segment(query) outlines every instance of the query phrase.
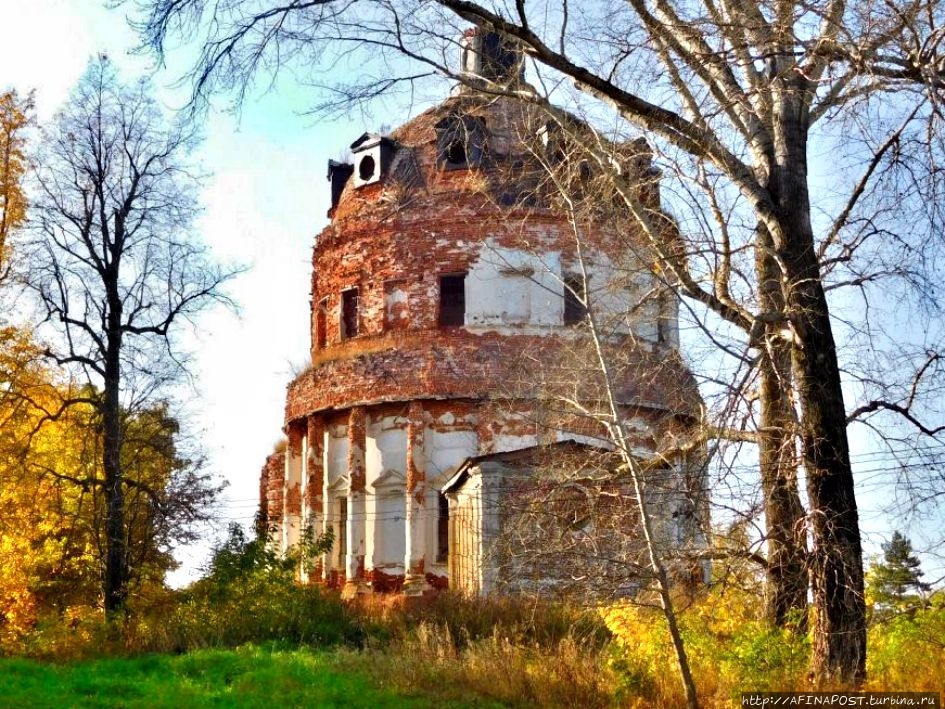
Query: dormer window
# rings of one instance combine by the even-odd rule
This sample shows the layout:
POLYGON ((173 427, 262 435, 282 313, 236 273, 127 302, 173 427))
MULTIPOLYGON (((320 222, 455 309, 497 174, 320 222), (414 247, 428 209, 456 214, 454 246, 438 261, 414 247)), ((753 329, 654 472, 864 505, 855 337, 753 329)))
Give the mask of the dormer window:
POLYGON ((372 133, 365 133, 351 145, 354 161, 354 187, 359 187, 380 182, 388 173, 394 149, 394 143, 388 138, 372 133))
POLYGON ((365 155, 360 161, 358 167, 360 180, 365 183, 370 181, 372 177, 374 177, 376 170, 376 163, 374 159, 371 155, 365 155))
POLYGON ((461 169, 478 166, 483 158, 486 136, 484 119, 473 116, 454 116, 447 116, 436 124, 438 153, 441 166, 445 169, 461 169))

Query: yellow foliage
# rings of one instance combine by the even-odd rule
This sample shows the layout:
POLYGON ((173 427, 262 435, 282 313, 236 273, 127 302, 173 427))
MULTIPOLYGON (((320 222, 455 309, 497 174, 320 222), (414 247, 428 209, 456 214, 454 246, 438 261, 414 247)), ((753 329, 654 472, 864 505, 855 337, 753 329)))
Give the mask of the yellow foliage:
MULTIPOLYGON (((20 647, 24 635, 35 629, 43 618, 62 619, 68 608, 99 605, 101 596, 104 506, 101 439, 98 418, 92 403, 81 401, 96 395, 88 388, 73 392, 57 372, 45 364, 41 351, 24 331, 0 327, 0 650, 20 647), (71 399, 71 406, 63 407, 64 400, 71 399)), ((168 527, 157 504, 175 474, 190 464, 178 456, 175 441, 178 425, 161 405, 125 417, 121 468, 125 475, 126 549, 133 572, 133 589, 137 594, 163 584, 164 572, 174 564, 165 543, 168 527)), ((213 494, 201 491, 199 484, 193 494, 213 494)))
POLYGON ((879 691, 920 691, 945 692, 945 596, 940 592, 934 595, 927 606, 886 618, 873 624, 868 631, 867 676, 867 689, 879 691))
POLYGON ((38 350, 26 333, 9 327, 0 329, 0 495, 0 647, 15 647, 24 634, 35 627, 43 611, 60 610, 82 599, 95 598, 98 578, 91 489, 74 481, 95 477, 81 429, 89 409, 80 407, 60 412, 64 386, 43 363, 38 350))
POLYGON ((0 273, 6 272, 8 235, 26 219, 26 202, 22 186, 26 170, 26 161, 24 153, 24 134, 31 121, 32 97, 20 98, 15 91, 0 92, 0 273))
MULTIPOLYGON (((717 591, 707 593, 679 612, 678 619, 688 658, 703 707, 727 707, 745 691, 787 691, 805 689, 809 651, 808 638, 766 627, 760 611, 763 606, 759 597, 747 592, 732 589, 724 593, 717 591)), ((624 700, 631 706, 683 706, 685 702, 675 656, 661 611, 653 607, 643 607, 627 602, 602 609, 603 619, 615 638, 610 668, 620 680, 624 700)))

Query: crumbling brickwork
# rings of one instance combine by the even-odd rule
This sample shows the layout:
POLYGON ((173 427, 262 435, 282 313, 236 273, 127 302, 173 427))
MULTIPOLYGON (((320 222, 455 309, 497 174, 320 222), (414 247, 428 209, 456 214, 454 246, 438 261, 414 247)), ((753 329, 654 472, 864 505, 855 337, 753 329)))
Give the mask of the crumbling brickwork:
MULTIPOLYGON (((411 594, 448 585, 442 486, 468 457, 521 449, 575 437, 603 439, 602 425, 559 404, 565 400, 583 401, 591 411, 604 400, 600 382, 585 359, 587 332, 565 316, 566 287, 578 267, 589 276, 585 286, 608 323, 607 347, 612 350, 619 402, 634 425, 634 445, 651 450, 663 439, 691 425, 701 403, 693 380, 676 353, 676 303, 647 265, 646 244, 631 230, 588 222, 578 235, 587 260, 579 264, 575 225, 559 212, 528 171, 527 136, 536 134, 536 116, 510 100, 480 99, 461 93, 384 137, 366 134, 353 143, 353 165, 329 164, 333 201, 329 223, 316 238, 312 254, 311 367, 289 384, 285 413, 287 455, 266 461, 263 502, 271 518, 291 527, 305 521, 334 534, 335 547, 324 559, 323 577, 346 582, 349 592, 402 590, 411 594)), ((621 145, 614 153, 638 179, 639 199, 656 208, 660 199, 645 140, 621 145)))

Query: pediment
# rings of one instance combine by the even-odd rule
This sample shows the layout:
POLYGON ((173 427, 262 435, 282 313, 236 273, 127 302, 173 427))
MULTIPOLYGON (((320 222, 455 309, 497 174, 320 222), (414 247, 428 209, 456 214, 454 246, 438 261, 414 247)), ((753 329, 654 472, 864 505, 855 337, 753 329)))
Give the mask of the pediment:
POLYGON ((349 489, 350 481, 348 476, 344 475, 340 475, 335 481, 329 484, 328 491, 331 495, 336 496, 344 494, 346 495, 349 489))
POLYGON ((404 475, 398 471, 392 469, 388 469, 381 474, 378 478, 374 480, 371 486, 376 492, 382 492, 401 491, 405 489, 406 485, 406 480, 404 475))

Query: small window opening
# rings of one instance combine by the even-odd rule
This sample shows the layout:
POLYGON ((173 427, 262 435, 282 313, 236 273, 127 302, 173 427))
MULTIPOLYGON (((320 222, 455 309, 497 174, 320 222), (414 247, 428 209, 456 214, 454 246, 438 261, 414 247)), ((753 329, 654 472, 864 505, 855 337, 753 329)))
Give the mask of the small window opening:
POLYGON ((368 154, 359 161, 359 176, 361 180, 366 181, 373 177, 376 169, 376 164, 374 158, 368 154))
POLYGON ((461 142, 457 141, 450 144, 446 151, 445 157, 446 161, 449 166, 457 167, 465 165, 467 162, 467 158, 465 145, 461 142))
POLYGON ((584 322, 587 314, 587 310, 585 305, 586 299, 586 291, 583 278, 579 275, 575 274, 566 274, 563 279, 564 285, 564 325, 576 325, 584 322))
POLYGON ((315 345, 317 349, 322 349, 326 346, 327 338, 327 317, 326 319, 327 304, 325 300, 321 300, 316 304, 315 313, 315 345))
POLYGON ((590 182, 592 175, 591 167, 588 162, 585 160, 581 161, 578 168, 579 178, 582 184, 586 185, 590 182))
POLYGON ((463 326, 465 322, 465 274, 440 276, 440 295, 438 324, 443 327, 463 326))
POLYGON ((338 518, 337 551, 336 568, 344 569, 347 553, 347 520, 348 516, 347 505, 347 498, 343 497, 338 500, 338 518))
POLYGON ((461 169, 475 167, 482 163, 486 142, 485 121, 479 117, 465 115, 461 116, 447 116, 436 124, 438 157, 442 167, 446 169, 461 169))
POLYGON ((358 289, 350 289, 342 292, 341 334, 341 339, 344 340, 358 336, 358 289))
POLYGON ((449 547, 449 504, 446 496, 442 492, 438 496, 437 540, 437 544, 436 563, 445 563, 448 561, 449 547))

